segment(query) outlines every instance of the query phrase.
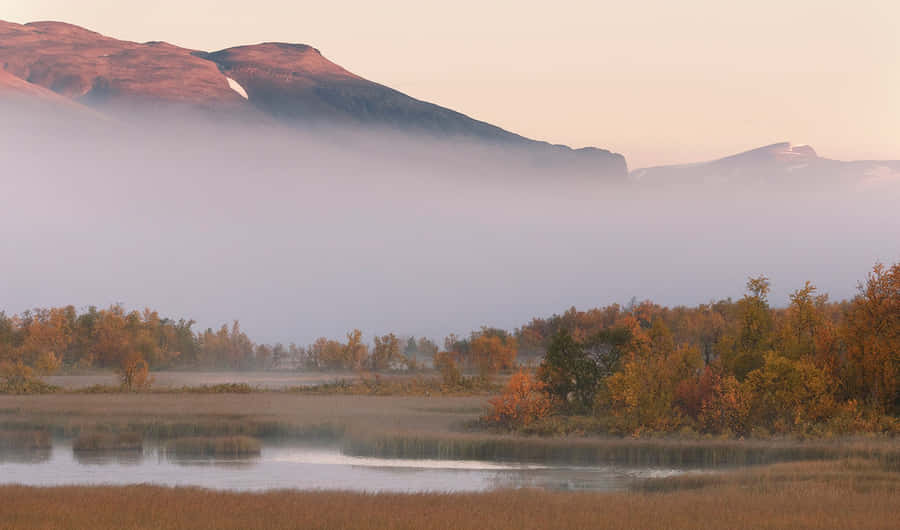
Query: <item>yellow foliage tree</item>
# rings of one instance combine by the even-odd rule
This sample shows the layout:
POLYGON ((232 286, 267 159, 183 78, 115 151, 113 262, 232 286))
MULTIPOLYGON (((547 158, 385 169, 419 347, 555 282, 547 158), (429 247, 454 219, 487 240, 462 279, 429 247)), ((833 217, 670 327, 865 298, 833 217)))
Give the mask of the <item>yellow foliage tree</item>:
POLYGON ((470 346, 470 355, 478 368, 480 376, 486 379, 501 370, 511 369, 514 365, 518 350, 517 342, 515 338, 511 336, 502 337, 495 334, 480 334, 472 339, 470 346))
POLYGON ((865 284, 859 287, 859 293, 853 301, 845 318, 842 334, 847 344, 847 365, 844 377, 848 394, 882 411, 900 415, 900 262, 888 268, 878 263, 869 275, 865 284))

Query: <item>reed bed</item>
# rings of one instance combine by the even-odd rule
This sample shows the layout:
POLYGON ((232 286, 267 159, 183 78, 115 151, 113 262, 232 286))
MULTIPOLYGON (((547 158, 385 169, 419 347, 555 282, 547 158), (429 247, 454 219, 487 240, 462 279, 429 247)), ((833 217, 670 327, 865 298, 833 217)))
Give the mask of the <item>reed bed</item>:
POLYGON ((166 446, 166 452, 180 457, 229 457, 256 456, 260 455, 262 445, 259 440, 246 436, 230 436, 228 437, 199 437, 181 438, 170 441, 166 446))
POLYGON ((73 442, 73 451, 80 452, 113 451, 141 451, 143 448, 143 439, 141 434, 137 432, 92 432, 79 435, 73 442))
POLYGON ((296 441, 339 444, 346 453, 362 456, 487 460, 540 461, 588 465, 601 464, 643 465, 675 467, 711 467, 762 464, 784 461, 864 457, 877 459, 900 469, 900 438, 873 437, 827 440, 748 440, 689 438, 624 438, 593 436, 544 437, 466 431, 466 426, 476 421, 486 401, 484 397, 416 397, 255 393, 124 394, 115 396, 82 394, 61 396, 0 396, 0 430, 47 431, 52 437, 75 438, 86 433, 140 433, 145 440, 164 442, 176 438, 246 436, 267 441, 296 441))
POLYGON ((48 449, 52 447, 52 441, 49 433, 45 430, 16 430, 14 431, 0 431, 0 450, 25 450, 48 449))
POLYGON ((382 433, 352 433, 342 439, 342 449, 346 454, 391 458, 416 458, 538 462, 585 465, 611 464, 637 466, 708 468, 769 464, 779 462, 821 460, 855 457, 873 459, 890 469, 900 470, 900 442, 891 439, 816 441, 776 440, 712 440, 667 438, 647 439, 590 437, 586 438, 550 438, 499 436, 465 433, 444 433, 437 435, 412 432, 382 433))
POLYGON ((780 463, 767 466, 746 468, 731 472, 717 473, 691 473, 669 477, 643 480, 634 484, 634 490, 645 492, 674 492, 679 491, 736 487, 745 490, 767 492, 803 486, 808 483, 815 483, 822 486, 860 493, 882 492, 900 495, 900 472, 889 468, 879 461, 862 458, 848 458, 826 461, 780 463))
POLYGON ((871 481, 860 478, 881 472, 864 462, 785 464, 753 473, 738 472, 720 482, 708 481, 696 488, 618 493, 564 493, 518 490, 463 494, 375 494, 281 491, 262 493, 234 493, 205 490, 145 486, 32 488, 17 486, 1 486, 0 528, 181 529, 185 528, 260 529, 419 529, 423 530, 472 529, 523 530, 556 528, 575 529, 720 529, 743 528, 791 529, 896 529, 896 508, 900 503, 896 473, 891 480, 871 481))

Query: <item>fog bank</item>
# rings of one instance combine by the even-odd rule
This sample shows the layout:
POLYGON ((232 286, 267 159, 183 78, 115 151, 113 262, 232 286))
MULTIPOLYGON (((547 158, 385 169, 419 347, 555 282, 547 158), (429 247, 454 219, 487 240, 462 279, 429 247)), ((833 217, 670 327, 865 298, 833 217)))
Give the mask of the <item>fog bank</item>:
POLYGON ((850 297, 875 261, 900 260, 900 183, 895 177, 843 182, 729 183, 712 186, 605 182, 569 168, 539 167, 526 152, 468 142, 406 136, 395 132, 340 129, 295 130, 273 124, 210 120, 184 113, 151 113, 125 120, 35 108, 16 102, 0 105, 0 172, 4 191, 0 198, 0 311, 17 312, 37 306, 123 304, 130 308, 151 307, 168 316, 194 318, 201 329, 237 319, 256 341, 306 343, 319 336, 338 336, 355 327, 370 335, 392 332, 437 338, 486 325, 509 328, 574 306, 584 308, 644 298, 666 305, 691 305, 722 297, 740 297, 747 275, 766 274, 773 280, 773 303, 786 304, 788 293, 810 279, 834 298, 850 297))

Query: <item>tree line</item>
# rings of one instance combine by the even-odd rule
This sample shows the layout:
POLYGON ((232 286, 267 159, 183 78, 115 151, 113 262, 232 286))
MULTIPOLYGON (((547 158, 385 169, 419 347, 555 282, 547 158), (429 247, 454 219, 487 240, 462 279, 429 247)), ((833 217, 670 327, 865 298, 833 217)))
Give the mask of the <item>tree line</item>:
POLYGON ((535 319, 517 331, 522 350, 546 352, 534 373, 521 372, 511 379, 505 393, 494 401, 490 421, 519 429, 553 416, 591 416, 603 420, 610 429, 623 433, 690 431, 742 435, 758 433, 840 433, 866 431, 900 432, 900 263, 889 267, 877 264, 851 301, 832 302, 809 282, 792 293, 787 308, 771 308, 768 298, 771 282, 763 276, 748 279, 746 295, 736 302, 729 299, 693 307, 665 308, 647 301, 625 308, 615 305, 584 311, 571 310, 547 319, 535 319))
POLYGON ((140 388, 151 383, 151 369, 300 369, 377 371, 425 369, 429 363, 447 386, 464 387, 467 378, 489 379, 499 371, 513 371, 525 359, 533 359, 532 367, 512 375, 506 392, 495 400, 490 422, 518 429, 550 418, 587 417, 608 423, 609 429, 624 433, 690 431, 744 435, 759 431, 775 433, 899 430, 896 418, 900 415, 900 264, 875 266, 851 301, 831 301, 808 282, 791 294, 789 306, 775 309, 769 302, 770 281, 763 276, 748 279, 746 294, 739 300, 724 299, 692 307, 664 307, 648 301, 578 311, 574 308, 548 318, 536 318, 512 332, 485 327, 464 336, 448 335, 441 345, 427 338, 403 337, 390 333, 365 341, 360 330, 352 330, 341 340, 321 338, 306 346, 257 344, 235 323, 195 332, 193 320, 163 318, 156 311, 126 311, 121 305, 78 311, 72 306, 34 310, 11 316, 0 312, 0 391, 22 392, 38 389, 33 376, 59 371, 98 368, 117 370, 125 388, 140 388))
POLYGON ((150 370, 179 369, 215 369, 238 370, 297 369, 364 371, 416 370, 442 356, 464 369, 477 370, 484 377, 503 369, 511 369, 515 361, 517 349, 515 338, 505 331, 485 328, 463 338, 452 335, 444 340, 445 352, 431 339, 410 337, 404 339, 393 333, 373 337, 372 343, 367 343, 359 329, 348 332, 344 340, 320 338, 307 346, 254 343, 236 322, 219 328, 194 331, 194 320, 162 318, 156 310, 126 311, 120 304, 104 309, 90 307, 80 312, 71 306, 30 310, 12 317, 0 312, 0 379, 23 381, 34 375, 49 375, 61 370, 115 369, 127 387, 139 387, 148 381, 150 370))

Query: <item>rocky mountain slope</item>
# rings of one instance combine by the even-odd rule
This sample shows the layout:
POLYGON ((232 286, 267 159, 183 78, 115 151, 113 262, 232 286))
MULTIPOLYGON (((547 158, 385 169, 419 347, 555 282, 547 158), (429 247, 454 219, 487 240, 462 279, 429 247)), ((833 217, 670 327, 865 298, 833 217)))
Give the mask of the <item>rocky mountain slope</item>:
POLYGON ((574 149, 531 140, 449 109, 409 97, 403 93, 362 78, 327 60, 317 49, 301 44, 269 43, 236 47, 210 53, 178 47, 164 42, 135 43, 111 38, 83 28, 60 22, 37 22, 22 25, 0 21, 0 92, 25 91, 46 96, 53 94, 100 111, 120 111, 143 107, 156 108, 182 105, 219 115, 255 116, 297 126, 332 124, 359 126, 372 129, 387 128, 417 135, 424 134, 440 138, 462 139, 522 150, 522 156, 532 164, 582 176, 624 180, 628 173, 624 156, 597 148, 574 149))

